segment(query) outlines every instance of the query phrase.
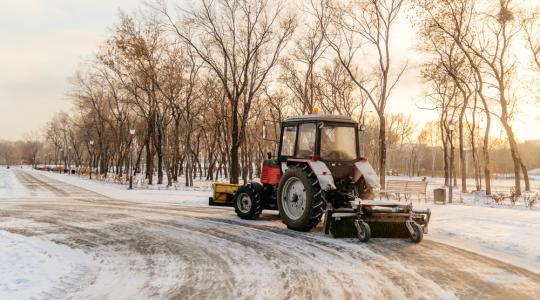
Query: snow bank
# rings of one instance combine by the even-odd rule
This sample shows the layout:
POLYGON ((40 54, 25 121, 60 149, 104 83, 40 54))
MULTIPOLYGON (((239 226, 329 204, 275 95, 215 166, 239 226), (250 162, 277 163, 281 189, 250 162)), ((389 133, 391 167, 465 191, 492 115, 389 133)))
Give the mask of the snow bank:
POLYGON ((0 199, 4 199, 23 198, 29 196, 28 190, 19 182, 11 169, 2 168, 0 171, 0 199))
POLYGON ((432 212, 432 218, 430 222, 430 231, 426 238, 449 244, 493 257, 530 270, 534 272, 540 273, 540 210, 522 210, 498 207, 497 208, 461 205, 428 205, 432 212))

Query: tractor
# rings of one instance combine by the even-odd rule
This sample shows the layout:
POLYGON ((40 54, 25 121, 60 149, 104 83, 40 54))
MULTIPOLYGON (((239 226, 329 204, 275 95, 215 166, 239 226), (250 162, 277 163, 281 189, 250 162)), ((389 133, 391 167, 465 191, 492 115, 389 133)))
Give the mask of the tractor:
MULTIPOLYGON (((270 153, 262 163, 260 182, 251 182, 240 186, 228 184, 214 183, 214 197, 210 197, 210 205, 232 205, 240 219, 256 220, 261 214, 263 209, 278 210, 281 220, 289 229, 307 232, 317 226, 324 216, 324 232, 335 237, 356 237, 365 243, 372 237, 408 237, 414 242, 420 242, 427 231, 430 215, 430 210, 413 210, 412 205, 390 202, 374 201, 379 185, 379 178, 367 159, 361 156, 359 138, 361 133, 357 122, 345 116, 312 114, 287 118, 281 122, 280 137, 277 141, 277 156, 270 153)), ((265 126, 263 139, 267 140, 265 126)))

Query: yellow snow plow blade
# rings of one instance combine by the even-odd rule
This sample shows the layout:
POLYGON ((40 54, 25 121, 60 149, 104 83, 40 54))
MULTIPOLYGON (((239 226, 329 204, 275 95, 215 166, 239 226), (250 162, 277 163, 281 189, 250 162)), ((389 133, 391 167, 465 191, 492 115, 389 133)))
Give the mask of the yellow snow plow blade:
POLYGON ((213 183, 213 197, 209 197, 209 206, 232 206, 232 201, 235 193, 239 186, 238 184, 217 183, 213 183))

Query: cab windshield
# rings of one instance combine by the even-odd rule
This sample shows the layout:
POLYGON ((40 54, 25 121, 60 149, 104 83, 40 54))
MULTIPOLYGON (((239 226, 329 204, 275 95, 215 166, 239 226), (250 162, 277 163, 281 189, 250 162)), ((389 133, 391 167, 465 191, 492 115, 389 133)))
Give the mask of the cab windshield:
POLYGON ((320 155, 323 160, 338 161, 349 161, 357 159, 356 146, 356 137, 355 128, 352 126, 344 126, 330 125, 324 124, 321 129, 321 144, 320 155))

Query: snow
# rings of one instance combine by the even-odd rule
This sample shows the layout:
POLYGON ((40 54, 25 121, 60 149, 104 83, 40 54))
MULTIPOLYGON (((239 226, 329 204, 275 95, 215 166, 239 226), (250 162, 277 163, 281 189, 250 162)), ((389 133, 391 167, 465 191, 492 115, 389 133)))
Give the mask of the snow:
MULTIPOLYGON (((0 299, 30 299, 53 298, 69 295, 75 298, 106 298, 117 299, 148 298, 165 295, 179 286, 194 284, 194 289, 204 289, 204 280, 199 277, 212 268, 201 265, 196 267, 205 271, 194 276, 185 272, 214 254, 214 250, 199 247, 212 242, 220 257, 228 257, 231 261, 222 261, 216 257, 213 263, 221 262, 231 274, 214 274, 236 278, 258 278, 257 284, 245 287, 237 296, 244 297, 266 298, 276 290, 273 281, 281 276, 296 276, 254 260, 244 260, 244 256, 262 256, 272 262, 274 253, 284 253, 294 249, 308 254, 301 256, 292 256, 293 265, 302 265, 303 271, 312 274, 328 274, 327 263, 333 261, 335 282, 327 276, 325 286, 344 286, 338 281, 341 272, 370 279, 359 281, 364 298, 406 298, 401 289, 387 282, 389 276, 403 276, 416 279, 419 284, 416 290, 421 294, 420 284, 430 293, 423 296, 453 299, 455 295, 401 262, 395 261, 349 241, 329 239, 320 232, 304 234, 310 237, 302 240, 296 234, 289 236, 242 226, 236 231, 220 233, 213 218, 199 218, 199 211, 193 215, 197 218, 177 218, 173 228, 160 221, 169 219, 159 213, 140 212, 141 216, 159 221, 154 227, 137 225, 148 237, 156 237, 158 243, 172 241, 169 251, 179 254, 175 247, 181 246, 182 251, 180 259, 171 253, 151 253, 152 271, 148 272, 148 257, 121 247, 102 245, 92 249, 72 248, 70 244, 56 243, 67 238, 60 233, 48 233, 47 224, 25 219, 3 218, 0 224, 0 299), (260 248, 246 247, 238 257, 238 243, 244 239, 257 242, 260 248), (316 241, 327 242, 339 248, 330 248, 325 252, 319 251, 316 241), (352 258, 340 253, 339 247, 355 254, 352 258), (390 275, 380 273, 379 264, 382 269, 390 267, 390 275), (38 235, 26 236, 24 231, 32 231, 38 235), (388 294, 381 294, 381 285, 388 294)), ((429 231, 425 238, 489 256, 540 274, 540 210, 496 205, 491 207, 466 201, 458 204, 437 205, 414 202, 414 208, 429 208, 433 211, 429 231)), ((40 176, 44 176, 118 200, 154 205, 207 207, 211 190, 190 188, 171 190, 127 189, 125 185, 89 180, 78 176, 38 171, 24 170, 40 176)), ((12 170, 2 169, 0 173, 1 198, 29 197, 29 193, 19 181, 12 170)), ((521 283, 522 278, 501 268, 478 268, 478 275, 495 284, 521 283)), ((87 224, 69 220, 67 225, 106 231, 106 223, 87 224)), ((276 218, 258 220, 256 225, 285 229, 284 225, 276 218)), ((328 297, 342 298, 344 290, 330 289, 328 297)), ((237 222, 253 222, 239 220, 231 213, 218 217, 237 222)), ((117 239, 123 235, 119 231, 117 239)))
POLYGON ((138 189, 128 190, 126 185, 100 181, 90 180, 79 176, 40 171, 32 171, 37 173, 62 182, 93 191, 102 195, 118 200, 149 204, 164 204, 164 203, 188 206, 206 206, 209 197, 211 197, 212 193, 210 188, 196 188, 186 187, 175 189, 138 189))
MULTIPOLYGON (((490 207, 459 205, 428 205, 432 212, 432 218, 430 222, 429 234, 425 238, 434 240, 469 250, 499 259, 535 272, 540 273, 540 210, 521 210, 503 207, 490 207)), ((420 204, 414 207, 422 207, 420 204)))
POLYGON ((29 196, 28 190, 19 182, 14 174, 11 169, 1 168, 0 171, 0 199, 6 199, 23 198, 29 196))
POLYGON ((38 299, 50 297, 53 291, 59 283, 68 284, 75 284, 75 282, 69 282, 70 277, 79 278, 81 274, 87 272, 87 264, 92 259, 81 251, 72 249, 66 246, 56 244, 52 242, 33 237, 27 237, 10 233, 5 231, 0 231, 0 242, 2 249, 0 256, 0 298, 5 299, 38 299))
MULTIPOLYGON (((152 286, 166 290, 174 288, 178 280, 172 280, 182 267, 181 262, 176 261, 172 264, 169 256, 161 254, 152 255, 152 261, 161 272, 159 278, 151 278, 146 269, 148 258, 131 252, 116 251, 106 248, 101 249, 96 253, 90 253, 51 241, 62 237, 50 235, 36 237, 19 235, 0 230, 0 244, 2 248, 0 254, 0 299, 64 299, 68 294, 70 299, 146 299, 156 295, 148 294, 150 289, 141 290, 132 287, 144 288, 147 283, 152 279, 152 286)), ((20 224, 21 228, 25 228, 26 224, 20 224)))
MULTIPOLYGON (((522 207, 486 204, 482 201, 474 200, 474 195, 462 196, 458 191, 456 199, 466 202, 461 204, 445 205, 426 205, 421 202, 413 205, 418 208, 429 207, 432 211, 432 218, 430 222, 430 232, 424 238, 434 240, 487 255, 533 271, 540 273, 540 211, 537 207, 533 210, 522 207)), ((208 197, 211 196, 211 191, 177 190, 127 190, 124 185, 92 181, 75 176, 45 172, 38 172, 44 175, 73 185, 91 190, 112 198, 150 204, 160 204, 165 203, 189 206, 207 206, 208 197)), ((502 186, 511 185, 510 180, 499 180, 494 181, 496 186, 502 186)), ((430 179, 430 188, 436 187, 440 179, 430 179)), ((533 182, 533 186, 538 186, 538 182, 533 182)), ((410 179, 395 177, 395 179, 410 179)))
POLYGON ((540 181, 540 168, 537 169, 529 170, 528 175, 529 173, 529 179, 532 181, 540 181))

